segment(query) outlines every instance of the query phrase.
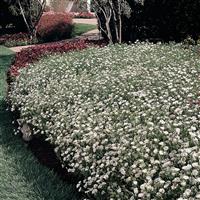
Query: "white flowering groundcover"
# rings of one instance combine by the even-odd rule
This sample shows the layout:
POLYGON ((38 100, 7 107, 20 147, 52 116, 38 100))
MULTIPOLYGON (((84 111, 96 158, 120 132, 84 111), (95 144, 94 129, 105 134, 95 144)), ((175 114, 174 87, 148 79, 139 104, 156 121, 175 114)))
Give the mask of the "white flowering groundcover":
POLYGON ((63 166, 69 166, 68 171, 81 173, 85 179, 78 183, 77 188, 87 194, 89 198, 123 200, 135 199, 158 200, 188 199, 193 200, 200 199, 200 112, 200 99, 199 95, 200 89, 200 58, 198 54, 190 49, 185 49, 180 45, 171 45, 138 43, 133 45, 118 45, 101 48, 93 48, 78 52, 72 52, 65 55, 56 55, 45 58, 21 71, 20 75, 12 85, 12 89, 9 95, 13 109, 20 109, 22 121, 32 126, 34 134, 44 134, 48 140, 55 146, 55 150, 63 162, 63 166))

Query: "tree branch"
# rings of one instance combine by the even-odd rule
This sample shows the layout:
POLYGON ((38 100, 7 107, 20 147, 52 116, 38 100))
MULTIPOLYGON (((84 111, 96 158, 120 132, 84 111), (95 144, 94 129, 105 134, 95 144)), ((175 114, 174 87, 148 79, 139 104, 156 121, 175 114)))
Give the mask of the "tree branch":
POLYGON ((21 13, 23 17, 25 23, 27 27, 29 33, 31 33, 30 27, 27 21, 24 10, 23 10, 20 0, 17 0, 17 2, 20 8, 21 13))

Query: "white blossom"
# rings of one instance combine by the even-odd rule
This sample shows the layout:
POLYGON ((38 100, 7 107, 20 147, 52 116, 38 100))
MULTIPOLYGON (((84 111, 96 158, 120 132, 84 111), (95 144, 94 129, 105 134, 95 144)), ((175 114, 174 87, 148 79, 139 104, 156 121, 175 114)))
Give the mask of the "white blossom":
POLYGON ((93 48, 61 55, 51 55, 21 70, 20 74, 12 84, 9 96, 12 103, 12 110, 19 109, 23 123, 30 125, 33 134, 44 134, 49 142, 55 146, 55 151, 69 172, 81 173, 83 179, 76 185, 79 191, 107 199, 116 199, 123 200, 136 199, 155 200, 159 199, 168 200, 174 195, 174 199, 200 199, 200 167, 199 163, 200 151, 200 107, 199 103, 200 73, 200 56, 194 49, 186 49, 181 44, 173 45, 137 43, 133 45, 115 45, 102 48, 93 48))

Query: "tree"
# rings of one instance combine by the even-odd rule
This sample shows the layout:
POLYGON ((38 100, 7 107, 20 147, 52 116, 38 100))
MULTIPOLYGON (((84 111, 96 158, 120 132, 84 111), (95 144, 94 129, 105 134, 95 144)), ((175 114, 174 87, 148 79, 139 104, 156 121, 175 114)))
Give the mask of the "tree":
POLYGON ((123 22, 122 18, 125 17, 130 17, 132 11, 127 1, 125 0, 93 0, 92 3, 92 8, 95 10, 99 25, 100 30, 106 35, 110 43, 112 43, 116 42, 121 43, 123 39, 122 36, 123 22))
POLYGON ((42 15, 46 5, 46 0, 17 0, 17 9, 19 5, 19 9, 21 15, 22 15, 28 31, 30 35, 31 38, 36 36, 36 27, 42 15))
POLYGON ((126 42, 138 40, 148 40, 153 42, 160 41, 168 42, 169 41, 174 41, 179 42, 185 39, 190 37, 196 41, 200 38, 200 11, 199 13, 200 5, 200 0, 193 0, 191 1, 185 0, 120 0, 92 0, 92 6, 96 13, 97 19, 98 17, 99 27, 103 36, 107 38, 110 43, 119 42, 126 42))
POLYGON ((148 40, 153 42, 160 41, 166 42, 171 41, 181 42, 188 37, 190 37, 196 41, 200 38, 200 11, 200 0, 193 0, 191 1, 185 0, 121 0, 93 0, 96 6, 95 7, 99 23, 99 26, 102 31, 103 35, 110 41, 115 42, 126 42, 138 40, 148 40))
POLYGON ((65 11, 67 2, 67 0, 50 0, 50 4, 54 11, 59 12, 57 11, 61 12, 59 11, 65 11))
POLYGON ((52 7, 54 11, 59 12, 63 12, 68 11, 69 13, 72 7, 73 7, 74 3, 78 3, 80 1, 78 0, 50 0, 49 3, 50 1, 50 6, 52 7))
POLYGON ((15 27, 15 31, 22 31, 26 30, 24 28, 24 23, 22 17, 18 16, 16 16, 16 15, 12 13, 11 8, 11 6, 16 2, 14 1, 3 0, 1 1, 0 2, 0 18, 3 20, 0 20, 0 25, 3 29, 2 33, 6 32, 6 29, 8 25, 11 25, 15 27), (18 24, 17 28, 16 25, 16 24, 18 24))
MULTIPOLYGON (((23 18, 24 24, 25 25, 27 30, 29 33, 31 38, 35 37, 36 33, 36 27, 41 17, 43 12, 46 5, 46 0, 3 0, 4 7, 6 7, 9 11, 12 16, 19 17, 23 18)), ((19 25, 16 22, 15 26, 19 25)))

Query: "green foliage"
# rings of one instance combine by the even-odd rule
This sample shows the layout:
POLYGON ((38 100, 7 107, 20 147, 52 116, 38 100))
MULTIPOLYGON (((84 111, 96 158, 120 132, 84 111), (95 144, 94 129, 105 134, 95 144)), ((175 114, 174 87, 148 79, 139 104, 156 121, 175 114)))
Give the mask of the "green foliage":
MULTIPOLYGON (((190 37, 196 41, 199 37, 200 33, 200 11, 200 0, 191 0, 193 1, 184 0, 125 0, 126 4, 132 10, 130 18, 125 15, 122 18, 122 40, 126 42, 132 41, 132 42, 138 39, 143 40, 158 41, 162 41, 166 42, 171 41, 175 41, 179 42, 189 37, 190 37)), ((102 7, 97 5, 96 11, 98 12, 102 28, 107 30, 106 25, 106 18, 104 13, 113 5, 118 5, 114 3, 119 1, 107 0, 102 1, 94 0, 101 3, 102 7)), ((111 34, 114 41, 117 36, 116 33, 116 27, 113 21, 115 17, 113 15, 110 22, 111 34)))
POLYGON ((101 1, 97 0, 93 0, 92 2, 92 6, 96 13, 97 19, 98 17, 99 27, 102 32, 103 36, 105 36, 109 41, 111 43, 117 42, 122 43, 122 30, 124 26, 124 24, 122 24, 122 18, 127 17, 125 18, 130 18, 132 12, 131 8, 128 3, 127 0, 116 0, 118 1, 110 0, 103 0, 101 1))
POLYGON ((200 16, 200 11, 199 13, 200 5, 200 1, 198 0, 189 1, 185 0, 175 0, 177 1, 171 0, 166 1, 164 0, 144 0, 144 4, 131 4, 132 1, 129 1, 132 7, 135 12, 135 16, 134 13, 131 19, 137 21, 135 25, 134 25, 133 21, 126 25, 129 30, 128 25, 132 24, 136 30, 135 37, 142 38, 156 38, 165 41, 173 40, 177 41, 181 41, 189 37, 195 40, 197 40, 200 34, 200 22, 199 24, 200 16))

